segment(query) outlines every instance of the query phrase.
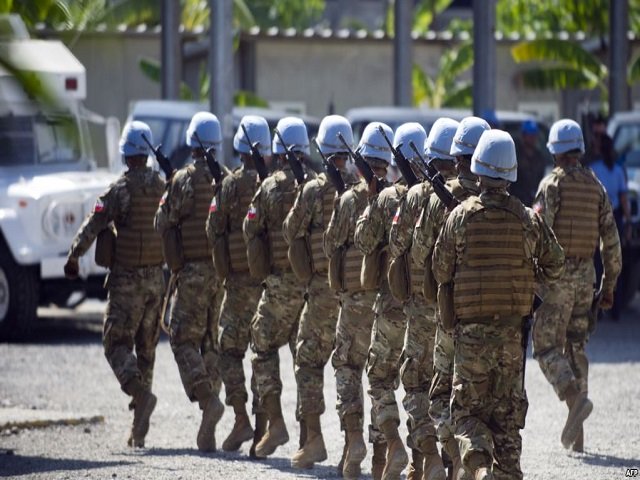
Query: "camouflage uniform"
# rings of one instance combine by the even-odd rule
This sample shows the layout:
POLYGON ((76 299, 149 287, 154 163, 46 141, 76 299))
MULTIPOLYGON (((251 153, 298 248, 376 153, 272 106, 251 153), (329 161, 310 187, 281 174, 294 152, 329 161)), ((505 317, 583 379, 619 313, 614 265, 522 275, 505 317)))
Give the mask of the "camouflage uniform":
MULTIPOLYGON (((345 417, 354 414, 359 420, 361 430, 364 411, 362 388, 362 373, 365 366, 373 322, 372 307, 375 297, 375 291, 364 291, 360 288, 340 292, 340 307, 335 338, 335 346, 331 361, 335 371, 337 396, 336 406, 341 423, 341 429, 345 429, 345 417)), ((367 206, 367 185, 362 179, 342 194, 325 233, 324 248, 328 257, 342 254, 343 249, 356 249, 353 244, 356 224, 357 220, 367 206)))
POLYGON ((251 322, 251 337, 254 351, 252 363, 261 405, 267 396, 281 397, 282 385, 279 372, 279 348, 288 343, 292 353, 295 353, 295 338, 297 331, 299 315, 304 303, 304 289, 292 271, 288 262, 286 244, 282 235, 282 223, 294 201, 295 189, 295 180, 290 168, 288 166, 276 171, 263 182, 255 195, 243 224, 245 242, 263 236, 268 237, 271 259, 271 272, 264 280, 262 294, 255 314, 251 322))
POLYGON ((585 349, 589 334, 588 312, 591 306, 595 276, 592 258, 599 239, 605 273, 602 284, 603 292, 612 292, 621 269, 622 261, 619 238, 610 203, 604 190, 591 171, 581 166, 565 168, 556 167, 541 183, 533 206, 556 233, 558 240, 565 250, 566 260, 564 275, 560 281, 548 287, 544 292, 544 303, 536 311, 533 332, 534 355, 547 379, 553 386, 559 398, 565 400, 567 387, 574 385, 578 392, 588 393, 588 362, 585 349), (579 244, 565 233, 563 214, 575 222, 581 220, 582 230, 579 236, 579 244), (563 196, 570 196, 565 179, 571 182, 578 181, 581 189, 573 203, 568 198, 561 203, 563 196))
POLYGON ((496 479, 521 479, 520 458, 522 445, 519 429, 523 428, 528 404, 522 382, 522 318, 531 310, 535 279, 544 283, 558 279, 563 271, 564 255, 552 232, 538 216, 501 188, 493 188, 465 201, 451 212, 435 245, 433 256, 433 273, 440 285, 455 281, 453 297, 456 317, 454 374, 451 413, 464 466, 471 473, 482 467, 492 469, 496 479), (485 246, 489 239, 491 246, 485 246))
POLYGON ((175 288, 173 292, 170 314, 170 342, 185 391, 191 401, 199 401, 201 407, 213 395, 217 397, 220 387, 218 335, 218 319, 222 290, 211 260, 210 250, 206 236, 206 224, 207 212, 213 195, 212 178, 204 158, 197 158, 193 163, 174 173, 170 186, 161 201, 155 219, 156 229, 163 234, 170 228, 180 227, 182 234, 182 247, 185 259, 184 266, 175 274, 175 288))
MULTIPOLYGON (((223 282, 225 292, 221 307, 219 321, 220 371, 226 394, 225 404, 234 406, 237 402, 246 403, 248 399, 243 366, 243 359, 250 342, 250 324, 257 307, 261 292, 260 281, 250 276, 242 230, 243 216, 237 212, 246 212, 253 197, 258 188, 257 172, 241 166, 223 179, 219 190, 213 199, 209 209, 209 215, 206 226, 208 237, 213 245, 218 241, 227 242, 229 273, 223 282)), ((253 394, 253 412, 257 413, 258 397, 254 376, 251 377, 251 387, 253 394)))
MULTIPOLYGON (((398 184, 383 189, 376 197, 371 199, 368 206, 357 222, 354 238, 354 243, 366 256, 379 248, 385 252, 380 266, 381 272, 380 290, 374 303, 374 319, 367 361, 367 371, 370 387, 368 392, 372 400, 373 424, 379 426, 390 420, 399 425, 399 414, 394 391, 398 387, 400 360, 406 326, 406 318, 402 308, 402 304, 391 296, 386 276, 388 263, 386 259, 390 227, 400 199, 406 192, 406 186, 398 184)), ((374 438, 369 439, 376 442, 380 432, 372 432, 374 438)))
POLYGON ((306 301, 300 317, 295 350, 295 370, 298 392, 298 418, 303 418, 308 415, 324 413, 325 407, 323 392, 323 371, 333 348, 338 310, 338 299, 336 293, 329 288, 327 280, 327 261, 323 251, 322 235, 330 219, 336 190, 325 174, 321 173, 317 178, 305 184, 283 224, 284 239, 289 243, 296 238, 308 238, 308 242, 313 273, 305 295, 306 301))
POLYGON ((117 231, 121 230, 120 241, 124 238, 123 231, 128 227, 135 227, 142 221, 148 222, 149 237, 140 256, 149 260, 135 262, 141 266, 129 266, 118 261, 118 253, 105 285, 108 290, 108 301, 104 319, 103 336, 104 353, 122 388, 128 395, 134 395, 127 386, 134 379, 139 380, 146 391, 151 391, 156 348, 160 331, 160 312, 164 290, 160 237, 153 230, 153 212, 164 190, 164 183, 155 172, 147 168, 128 170, 98 198, 93 211, 83 223, 71 246, 69 257, 77 258, 85 254, 99 233, 113 223, 117 231), (133 202, 147 202, 141 211, 135 212, 133 202))
POLYGON ((435 317, 436 313, 435 305, 427 303, 422 292, 423 275, 415 263, 409 257, 414 227, 423 206, 433 189, 427 181, 413 186, 400 202, 390 230, 389 243, 390 255, 392 259, 407 255, 407 262, 410 266, 411 282, 411 296, 404 306, 407 323, 401 360, 400 377, 406 392, 403 405, 409 417, 409 446, 420 449, 420 445, 425 443, 430 437, 435 445, 435 430, 432 422, 428 415, 428 393, 433 371, 433 350, 436 327, 435 317))
MULTIPOLYGON (((454 345, 453 332, 446 331, 438 320, 435 336, 435 341, 433 353, 433 378, 429 392, 429 415, 433 419, 440 442, 445 445, 453 439, 454 432, 451 421, 449 408, 453 375, 454 345)), ((437 195, 432 194, 422 212, 414 233, 412 253, 414 261, 420 265, 424 266, 427 258, 432 255, 434 246, 448 215, 446 208, 437 195)), ((447 180, 446 186, 453 194, 460 203, 470 196, 480 193, 475 178, 460 177, 447 180)))

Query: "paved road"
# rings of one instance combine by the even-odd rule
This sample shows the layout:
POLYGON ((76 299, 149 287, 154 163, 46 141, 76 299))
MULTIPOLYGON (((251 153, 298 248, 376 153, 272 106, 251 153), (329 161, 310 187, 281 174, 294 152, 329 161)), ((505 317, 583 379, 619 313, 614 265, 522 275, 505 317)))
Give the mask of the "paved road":
MULTIPOLYGON (((152 479, 337 478, 335 467, 341 454, 342 438, 333 405, 335 393, 332 368, 325 371, 326 398, 329 409, 321 419, 330 459, 311 470, 300 472, 289 469, 289 459, 296 449, 298 430, 294 421, 295 391, 291 357, 286 349, 281 349, 285 416, 292 440, 266 461, 249 461, 247 443, 239 453, 202 455, 196 450, 195 441, 200 415, 198 408, 186 400, 166 337, 161 340, 157 355, 155 392, 159 400, 147 441, 147 449, 134 451, 126 448, 126 439, 132 415, 127 411, 127 398, 120 390, 103 356, 100 335, 101 304, 89 304, 75 312, 47 309, 39 311, 43 319, 30 343, 0 346, 0 407, 14 406, 103 415, 105 423, 75 426, 60 426, 0 433, 0 477, 48 479, 111 478, 152 479)), ((564 451, 559 439, 566 412, 565 407, 558 402, 535 362, 529 358, 527 365, 527 388, 531 406, 523 433, 524 445, 522 464, 526 479, 623 479, 628 468, 640 468, 640 318, 640 298, 632 306, 619 322, 603 320, 589 346, 592 365, 590 376, 591 396, 596 407, 586 426, 586 454, 575 454, 564 451)), ((219 444, 232 427, 233 413, 228 410, 223 417, 219 430, 219 444)), ((370 472, 370 456, 364 461, 365 473, 370 472)), ((404 394, 400 388, 397 398, 404 394)))

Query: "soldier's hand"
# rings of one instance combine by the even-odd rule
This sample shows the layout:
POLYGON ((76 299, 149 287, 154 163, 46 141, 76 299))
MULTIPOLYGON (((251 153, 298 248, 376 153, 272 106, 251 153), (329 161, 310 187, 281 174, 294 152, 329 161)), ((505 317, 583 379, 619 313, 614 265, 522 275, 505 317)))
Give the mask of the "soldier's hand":
POLYGON ((607 292, 603 292, 602 297, 600 303, 600 308, 604 310, 607 310, 612 308, 614 300, 614 293, 613 291, 609 291, 607 292))
POLYGON ((79 270, 78 259, 70 256, 64 266, 65 277, 69 279, 74 279, 78 278, 79 270))

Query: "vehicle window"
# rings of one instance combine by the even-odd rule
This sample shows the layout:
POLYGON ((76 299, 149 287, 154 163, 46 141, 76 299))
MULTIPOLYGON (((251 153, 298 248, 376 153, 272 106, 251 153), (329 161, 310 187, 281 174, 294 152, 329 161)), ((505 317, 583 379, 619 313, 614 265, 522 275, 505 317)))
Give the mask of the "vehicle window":
POLYGON ((614 148, 617 153, 625 157, 627 166, 636 167, 640 167, 640 124, 622 124, 616 131, 614 139, 614 148))
POLYGON ((21 117, 11 116, 11 117, 0 117, 0 165, 5 166, 25 165, 34 164, 36 156, 35 151, 33 127, 33 121, 32 117, 21 117))

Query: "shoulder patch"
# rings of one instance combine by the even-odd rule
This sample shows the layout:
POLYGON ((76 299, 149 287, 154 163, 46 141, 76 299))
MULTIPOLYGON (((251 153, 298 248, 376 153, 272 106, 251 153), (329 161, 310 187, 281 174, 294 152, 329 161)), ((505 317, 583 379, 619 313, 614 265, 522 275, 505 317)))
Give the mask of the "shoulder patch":
POLYGON ((96 202, 93 209, 93 213, 101 213, 104 209, 104 204, 100 198, 99 197, 96 201, 96 202))

